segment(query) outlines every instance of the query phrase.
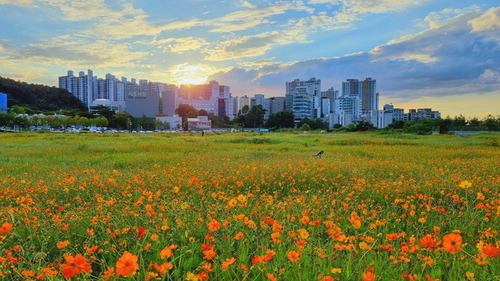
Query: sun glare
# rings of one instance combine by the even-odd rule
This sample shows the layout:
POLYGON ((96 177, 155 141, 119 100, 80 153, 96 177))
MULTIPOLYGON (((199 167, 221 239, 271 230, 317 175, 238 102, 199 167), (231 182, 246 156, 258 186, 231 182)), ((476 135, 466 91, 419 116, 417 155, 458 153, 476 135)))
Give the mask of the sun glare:
POLYGON ((211 74, 215 73, 215 69, 211 66, 199 64, 192 65, 188 64, 180 64, 170 69, 170 72, 174 78, 177 85, 186 84, 201 84, 205 83, 207 79, 211 74))

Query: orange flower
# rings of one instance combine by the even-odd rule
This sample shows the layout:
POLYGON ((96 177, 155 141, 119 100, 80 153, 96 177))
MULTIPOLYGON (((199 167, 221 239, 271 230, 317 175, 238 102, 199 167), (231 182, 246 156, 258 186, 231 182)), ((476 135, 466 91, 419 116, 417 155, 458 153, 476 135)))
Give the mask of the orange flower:
POLYGON ((114 272, 115 268, 113 267, 109 267, 111 268, 107 268, 109 269, 103 272, 103 279, 106 281, 110 279, 110 278, 114 276, 114 272))
POLYGON ((370 272, 365 272, 367 273, 363 273, 362 278, 363 281, 374 281, 376 276, 374 273, 370 272))
POLYGON ((87 262, 87 259, 80 254, 76 254, 74 257, 69 255, 65 257, 66 263, 61 266, 62 273, 65 278, 70 278, 79 274, 83 272, 87 272, 87 273, 92 271, 90 263, 87 262))
POLYGON ((127 251, 125 251, 123 255, 117 260, 116 265, 116 270, 117 276, 122 276, 127 277, 133 275, 139 267, 138 262, 137 264, 138 257, 127 251))
POLYGON ((91 246, 93 247, 86 247, 87 254, 91 255, 95 254, 94 253, 98 248, 98 246, 96 245, 91 246))
POLYGON ((410 274, 402 273, 403 278, 405 278, 407 280, 414 281, 418 280, 418 275, 414 274, 410 274))
POLYGON ((208 223, 208 229, 211 231, 218 231, 216 230, 220 229, 220 224, 217 220, 213 219, 208 223))
POLYGON ((205 272, 202 272, 196 275, 196 277, 200 280, 206 280, 210 279, 209 275, 205 272))
POLYGON ((462 238, 460 234, 450 233, 452 234, 448 234, 443 237, 443 244, 444 250, 452 254, 453 254, 457 253, 461 251, 462 238))
POLYGON ((39 280, 43 279, 47 276, 53 277, 51 276, 55 276, 59 273, 57 271, 49 267, 45 267, 47 268, 42 268, 42 271, 43 273, 37 276, 36 279, 39 280))
POLYGON ((236 258, 232 257, 227 259, 223 262, 222 261, 221 270, 223 271, 227 271, 227 270, 231 264, 233 264, 236 260, 236 258))
POLYGON ((157 270, 160 275, 164 275, 165 274, 174 267, 172 263, 165 263, 161 264, 161 265, 157 263, 153 263, 153 267, 157 270))
POLYGON ((169 247, 165 247, 160 253, 160 258, 162 259, 166 259, 172 256, 173 254, 173 252, 171 248, 169 247))
POLYGON ((242 232, 238 232, 234 237, 235 240, 239 240, 244 237, 244 234, 242 232))
POLYGON ((352 225, 356 229, 361 227, 362 223, 361 219, 357 213, 353 211, 348 219, 349 221, 352 225))
POLYGON ((288 252, 287 255, 288 260, 292 262, 299 262, 300 258, 300 254, 298 252, 291 250, 293 251, 288 252))
POLYGON ((59 241, 56 245, 58 249, 60 249, 64 248, 71 243, 68 241, 59 241))
POLYGON ((266 276, 269 280, 274 281, 278 281, 278 279, 273 275, 275 274, 270 273, 266 273, 266 276))
POLYGON ((270 233, 271 238, 274 243, 278 244, 282 241, 278 238, 280 237, 280 233, 279 232, 275 232, 271 234, 270 233))
POLYGON ((31 277, 35 276, 36 273, 34 271, 28 270, 22 270, 21 272, 21 276, 22 275, 26 277, 31 277))
POLYGON ((424 247, 431 248, 435 247, 441 243, 434 241, 434 239, 432 235, 428 234, 427 235, 421 238, 420 241, 420 245, 424 247))
POLYGON ((489 244, 482 248, 482 253, 486 255, 491 257, 496 258, 499 256, 500 252, 500 248, 497 248, 492 245, 493 244, 489 244))

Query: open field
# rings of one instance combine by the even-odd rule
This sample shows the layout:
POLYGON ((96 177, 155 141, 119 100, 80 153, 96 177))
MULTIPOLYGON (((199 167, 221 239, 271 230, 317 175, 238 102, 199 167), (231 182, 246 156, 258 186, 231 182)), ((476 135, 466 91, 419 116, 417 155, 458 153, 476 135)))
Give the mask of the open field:
POLYGON ((0 280, 63 280, 68 277, 77 280, 440 280, 500 280, 500 135, 479 134, 463 137, 451 135, 431 136, 326 133, 296 133, 265 133, 183 134, 0 134, 0 280), (321 150, 326 151, 322 158, 310 156, 321 150))

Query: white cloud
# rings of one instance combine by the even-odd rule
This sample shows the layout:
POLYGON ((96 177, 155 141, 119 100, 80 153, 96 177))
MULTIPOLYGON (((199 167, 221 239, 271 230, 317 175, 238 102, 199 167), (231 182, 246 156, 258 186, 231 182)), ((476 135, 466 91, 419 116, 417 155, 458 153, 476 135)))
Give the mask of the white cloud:
POLYGON ((469 22, 471 24, 473 32, 477 32, 497 30, 500 29, 500 7, 495 7, 497 8, 492 8, 487 11, 482 15, 479 17, 474 19, 469 22))
POLYGON ((442 21, 458 15, 475 11, 479 11, 480 7, 477 5, 473 5, 463 9, 449 8, 443 9, 442 11, 429 13, 424 20, 425 21, 429 23, 431 23, 437 21, 442 21))
POLYGON ((302 1, 295 1, 291 2, 278 2, 278 4, 259 8, 255 8, 248 10, 243 10, 234 12, 222 17, 210 21, 210 23, 218 27, 211 30, 213 32, 229 32, 248 29, 264 23, 268 23, 272 22, 268 18, 285 13, 290 10, 307 12, 308 13, 313 13, 314 9, 305 6, 302 1))
POLYGON ((31 0, 0 0, 0 5, 14 5, 18 6, 27 7, 31 6, 33 3, 33 1, 31 0))
POLYGON ((240 5, 244 7, 252 9, 255 8, 255 5, 252 4, 247 1, 241 1, 241 4, 240 5))
POLYGON ((203 39, 191 37, 184 38, 171 38, 159 40, 156 40, 151 43, 161 46, 161 48, 169 52, 177 53, 181 54, 187 51, 198 50, 207 45, 208 45, 207 40, 203 39))
POLYGON ((324 4, 339 5, 345 12, 350 13, 383 13, 399 11, 404 11, 409 7, 424 4, 422 3, 433 1, 431 0, 310 0, 307 4, 324 4))

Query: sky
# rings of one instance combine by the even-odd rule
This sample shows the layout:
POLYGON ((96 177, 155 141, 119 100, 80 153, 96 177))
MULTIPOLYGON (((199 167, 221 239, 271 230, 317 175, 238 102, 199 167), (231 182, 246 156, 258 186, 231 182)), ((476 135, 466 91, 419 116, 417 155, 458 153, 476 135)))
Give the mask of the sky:
POLYGON ((68 70, 81 71, 93 70, 95 75, 103 79, 108 72, 119 78, 123 77, 175 84, 202 84, 212 80, 229 86, 233 96, 263 94, 268 97, 285 96, 285 83, 294 79, 307 80, 313 77, 321 80, 322 90, 333 88, 341 92, 342 80, 376 78, 381 106, 388 103, 403 109, 429 108, 440 111, 443 117, 462 115, 467 118, 484 118, 489 114, 500 115, 500 0, 293 0, 287 1, 265 0, 13 0, 0 0, 0 76, 30 83, 58 86, 58 77, 66 75, 68 70))

